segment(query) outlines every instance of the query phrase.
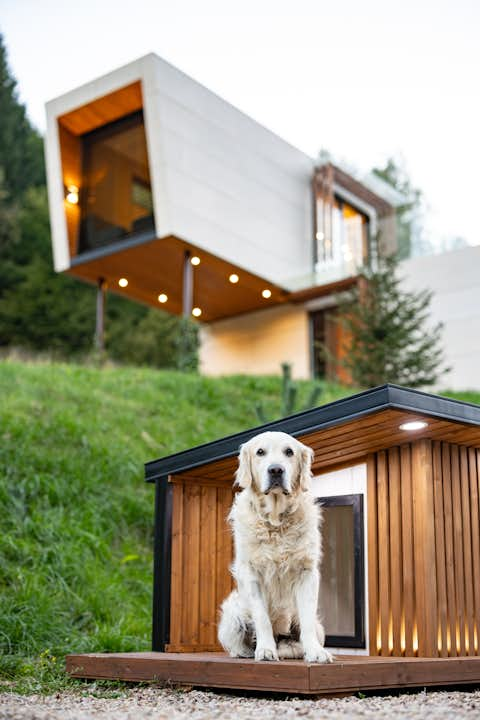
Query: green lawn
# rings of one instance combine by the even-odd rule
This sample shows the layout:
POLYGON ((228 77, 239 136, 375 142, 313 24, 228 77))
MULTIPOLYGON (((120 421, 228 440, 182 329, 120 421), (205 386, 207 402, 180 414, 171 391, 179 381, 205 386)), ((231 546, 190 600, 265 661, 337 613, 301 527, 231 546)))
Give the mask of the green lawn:
MULTIPOLYGON (((96 369, 77 365, 3 362, 0 368, 0 672, 4 679, 17 679, 19 690, 55 689, 63 676, 63 656, 70 651, 111 651, 148 649, 150 641, 152 560, 153 487, 143 482, 143 462, 256 425, 254 406, 260 397, 272 419, 279 406, 280 382, 278 378, 232 377, 214 380, 191 374, 135 368, 96 369)), ((349 393, 344 387, 327 385, 320 401, 327 402, 349 393)), ((306 398, 310 384, 301 383, 300 394, 306 398)))
MULTIPOLYGON (((137 368, 96 369, 78 365, 2 362, 0 370, 0 677, 18 691, 52 691, 64 685, 63 656, 70 651, 126 651, 150 648, 153 488, 143 482, 143 462, 256 425, 254 406, 261 397, 272 420, 279 406, 280 378, 239 377, 205 379, 197 375, 137 368)), ((350 394, 349 388, 325 384, 321 403, 350 394)), ((480 402, 479 393, 455 393, 454 397, 480 402)), ((311 384, 301 382, 300 396, 306 398, 311 384)))

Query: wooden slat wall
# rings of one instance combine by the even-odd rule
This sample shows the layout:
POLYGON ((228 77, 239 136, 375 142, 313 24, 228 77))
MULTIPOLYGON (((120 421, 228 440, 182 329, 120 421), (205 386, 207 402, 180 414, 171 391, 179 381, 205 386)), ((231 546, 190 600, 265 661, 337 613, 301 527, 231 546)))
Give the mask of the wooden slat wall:
POLYGON ((230 529, 226 521, 233 499, 231 481, 225 482, 192 483, 188 481, 174 483, 173 492, 171 589, 170 640, 167 650, 173 652, 213 651, 222 649, 217 640, 218 611, 222 601, 232 590, 232 580, 229 569, 232 558, 232 542, 230 529))
POLYGON ((369 599, 370 654, 377 655, 436 657, 479 655, 478 636, 480 629, 480 568, 479 485, 480 451, 450 443, 424 439, 372 454, 367 461, 368 483, 369 599))

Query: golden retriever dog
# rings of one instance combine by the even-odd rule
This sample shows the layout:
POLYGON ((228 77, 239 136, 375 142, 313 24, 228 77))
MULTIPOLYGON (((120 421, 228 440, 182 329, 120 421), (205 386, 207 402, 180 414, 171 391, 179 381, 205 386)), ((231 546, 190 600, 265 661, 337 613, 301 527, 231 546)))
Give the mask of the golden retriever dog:
POLYGON ((310 491, 312 450, 284 432, 265 432, 253 438, 241 446, 236 481, 242 491, 236 495, 229 517, 233 532, 235 553, 231 570, 237 586, 222 604, 218 635, 220 643, 232 657, 253 657, 259 661, 302 657, 308 662, 332 662, 332 656, 324 647, 324 629, 317 616, 319 588, 319 566, 321 558, 320 511, 310 491))

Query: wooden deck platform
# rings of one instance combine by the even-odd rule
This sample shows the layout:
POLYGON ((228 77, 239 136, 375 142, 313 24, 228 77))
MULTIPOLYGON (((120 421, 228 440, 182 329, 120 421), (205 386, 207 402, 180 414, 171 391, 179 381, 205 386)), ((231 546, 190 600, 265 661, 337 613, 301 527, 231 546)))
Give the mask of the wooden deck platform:
POLYGON ((173 684, 186 684, 205 687, 305 694, 331 694, 352 693, 360 691, 433 686, 480 684, 480 657, 436 658, 407 658, 352 656, 337 656, 333 664, 313 664, 300 661, 258 662, 247 659, 232 659, 221 653, 168 653, 145 652, 141 653, 120 653, 69 655, 66 659, 66 669, 71 676, 79 678, 106 679, 129 681, 167 681, 173 684))

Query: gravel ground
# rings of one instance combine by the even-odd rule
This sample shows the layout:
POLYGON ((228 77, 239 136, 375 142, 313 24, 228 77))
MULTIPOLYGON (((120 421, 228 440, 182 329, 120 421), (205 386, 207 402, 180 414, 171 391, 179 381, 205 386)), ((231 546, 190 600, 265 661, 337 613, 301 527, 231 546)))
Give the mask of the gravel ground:
POLYGON ((452 720, 458 718, 480 718, 480 690, 468 691, 432 691, 392 696, 348 697, 333 699, 279 699, 238 696, 199 690, 177 690, 148 687, 135 688, 120 692, 117 697, 106 697, 96 696, 94 686, 85 694, 66 692, 52 696, 23 696, 5 693, 0 694, 0 718, 11 720, 177 720, 185 718, 196 720, 218 719, 225 720, 246 720, 251 718, 257 720, 286 720, 299 717, 303 720, 329 718, 406 718, 413 720, 420 718, 438 718, 452 720))

